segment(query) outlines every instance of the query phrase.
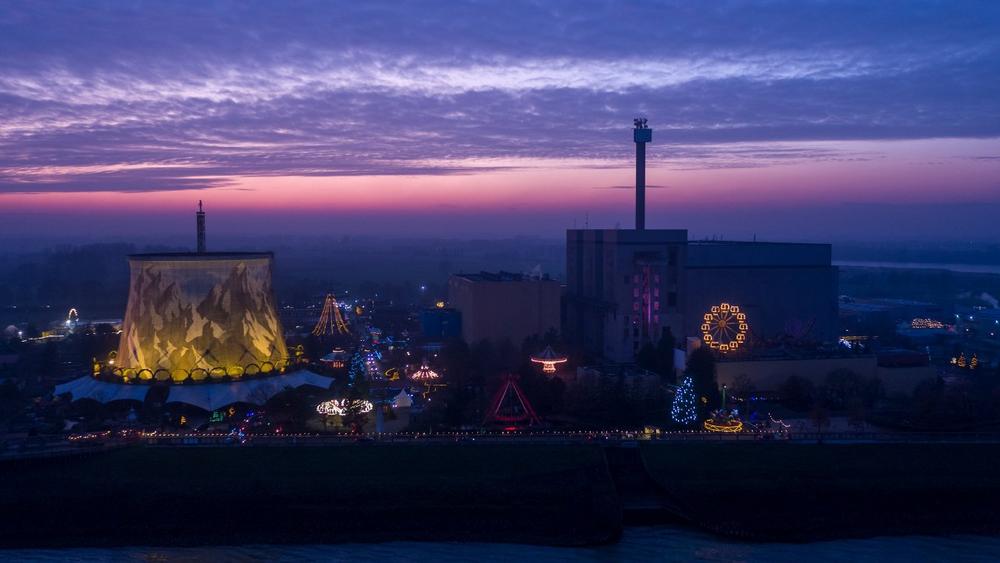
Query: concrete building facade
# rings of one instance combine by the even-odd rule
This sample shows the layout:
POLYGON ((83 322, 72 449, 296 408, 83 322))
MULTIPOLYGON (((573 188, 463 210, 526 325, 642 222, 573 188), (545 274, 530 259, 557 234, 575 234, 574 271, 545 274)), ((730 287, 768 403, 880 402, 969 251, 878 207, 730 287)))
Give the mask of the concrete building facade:
POLYGON ((831 263, 831 245, 741 242, 688 241, 686 230, 568 230, 567 239, 566 336, 589 355, 614 362, 631 362, 645 342, 656 343, 668 326, 679 342, 687 338, 703 338, 703 324, 712 307, 736 305, 745 317, 744 345, 786 338, 817 343, 834 341, 837 336, 837 269, 831 263))
POLYGON ((507 340, 519 347, 525 338, 535 335, 542 335, 551 329, 560 330, 560 314, 561 288, 559 282, 546 278, 538 278, 506 272, 491 273, 482 272, 471 274, 455 274, 450 277, 448 287, 448 304, 461 313, 461 331, 463 339, 470 344, 485 340, 497 343, 507 340))

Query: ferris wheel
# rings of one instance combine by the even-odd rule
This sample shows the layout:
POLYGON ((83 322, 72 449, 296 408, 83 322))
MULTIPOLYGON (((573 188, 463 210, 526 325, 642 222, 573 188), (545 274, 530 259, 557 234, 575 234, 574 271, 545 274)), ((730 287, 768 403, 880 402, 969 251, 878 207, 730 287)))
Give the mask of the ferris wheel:
POLYGON ((712 348, 724 352, 735 350, 745 343, 749 327, 745 313, 741 311, 739 306, 726 303, 722 303, 711 307, 709 311, 704 314, 701 329, 703 342, 712 348))

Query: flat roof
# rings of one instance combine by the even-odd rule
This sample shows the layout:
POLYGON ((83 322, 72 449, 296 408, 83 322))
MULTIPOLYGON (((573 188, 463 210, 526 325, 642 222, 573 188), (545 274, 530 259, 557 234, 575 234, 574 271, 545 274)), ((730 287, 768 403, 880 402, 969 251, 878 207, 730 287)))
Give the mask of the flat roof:
POLYGON ((219 260, 260 259, 273 258, 273 252, 206 252, 202 253, 194 252, 171 252, 169 253, 144 253, 128 255, 129 260, 146 261, 186 261, 219 260))
POLYGON ((519 273, 505 272, 507 271, 491 272, 482 271, 478 273, 457 273, 452 275, 472 281, 507 282, 544 281, 554 281, 546 275, 541 278, 534 277, 519 273))

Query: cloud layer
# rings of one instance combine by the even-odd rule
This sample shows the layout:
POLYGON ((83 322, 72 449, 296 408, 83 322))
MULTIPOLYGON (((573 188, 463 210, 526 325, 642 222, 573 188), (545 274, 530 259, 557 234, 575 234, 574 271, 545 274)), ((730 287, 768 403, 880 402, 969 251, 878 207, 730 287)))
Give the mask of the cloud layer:
POLYGON ((1000 4, 989 2, 710 3, 572 2, 353 2, 77 3, 9 2, 0 7, 0 192, 151 191, 228 186, 241 177, 470 174, 542 161, 581 160, 607 167, 628 151, 630 117, 647 114, 657 133, 651 156, 677 169, 771 166, 782 163, 873 158, 808 144, 823 141, 1000 137, 1000 4))

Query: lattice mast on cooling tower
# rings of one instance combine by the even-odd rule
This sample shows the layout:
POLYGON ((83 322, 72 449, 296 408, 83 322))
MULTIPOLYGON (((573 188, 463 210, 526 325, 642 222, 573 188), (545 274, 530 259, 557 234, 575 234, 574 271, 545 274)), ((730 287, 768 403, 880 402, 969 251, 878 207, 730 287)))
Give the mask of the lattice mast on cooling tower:
POLYGON ((324 305, 319 320, 312 332, 313 335, 320 336, 340 334, 341 335, 348 335, 350 331, 343 317, 338 303, 333 294, 327 294, 324 301, 324 305))

